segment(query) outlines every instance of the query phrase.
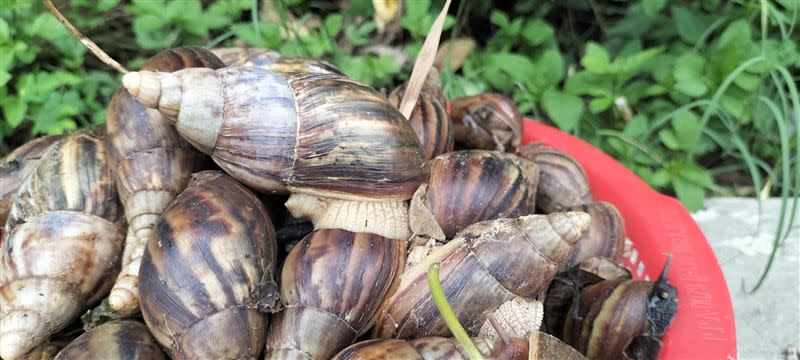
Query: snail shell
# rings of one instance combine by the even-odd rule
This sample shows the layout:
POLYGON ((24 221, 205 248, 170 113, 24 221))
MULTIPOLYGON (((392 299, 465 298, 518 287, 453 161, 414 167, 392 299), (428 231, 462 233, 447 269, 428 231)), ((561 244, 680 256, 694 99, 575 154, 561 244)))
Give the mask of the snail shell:
POLYGON ((523 132, 523 119, 512 100, 500 94, 487 93, 472 96, 460 97, 452 100, 451 107, 451 116, 453 125, 455 142, 456 147, 460 149, 478 149, 504 151, 513 151, 520 143, 523 132))
POLYGON ((64 345, 47 341, 37 346, 23 356, 18 359, 20 360, 52 360, 58 353, 64 345))
POLYGON ((40 137, 30 141, 11 152, 0 160, 0 198, 0 223, 5 224, 8 214, 16 196, 17 191, 23 183, 26 177, 35 169, 36 165, 41 157, 50 147, 55 142, 61 139, 62 135, 40 137))
POLYGON ((315 74, 285 77, 278 72, 250 67, 232 67, 215 70, 205 69, 186 69, 171 73, 158 73, 147 71, 127 73, 123 79, 124 86, 149 108, 156 108, 175 124, 179 133, 197 148, 206 153, 225 171, 250 187, 264 192, 281 193, 292 192, 354 200, 408 200, 422 179, 422 157, 419 141, 407 121, 375 90, 337 74, 315 74))
MULTIPOLYGON (((349 347, 342 351, 332 359, 336 360, 368 360, 391 359, 424 360, 469 360, 468 354, 454 338, 436 337, 426 337, 409 341, 394 339, 374 339, 360 342, 349 347)), ((493 351, 482 338, 473 338, 474 343, 482 355, 489 356, 493 351)))
POLYGON ((290 359, 295 358, 328 359, 342 349, 351 344, 372 325, 381 305, 396 287, 404 260, 405 241, 389 239, 374 234, 356 233, 338 229, 315 230, 293 248, 284 263, 281 278, 281 301, 284 307, 274 316, 268 336, 266 359, 290 359))
POLYGON ((621 215, 613 205, 607 202, 593 202, 587 204, 571 207, 569 211, 582 211, 588 213, 592 219, 589 229, 583 233, 582 237, 566 260, 561 265, 559 270, 563 271, 592 257, 598 257, 607 258, 616 263, 622 263, 625 237, 624 223, 621 215))
POLYGON ((531 215, 513 219, 506 218, 486 221, 471 225, 458 234, 452 241, 436 249, 421 262, 402 274, 399 287, 386 303, 373 331, 377 337, 406 339, 428 336, 443 336, 449 333, 432 300, 426 281, 426 270, 431 263, 439 262, 443 290, 458 319, 471 335, 477 334, 486 317, 506 302, 517 296, 530 299, 536 296, 550 281, 556 273, 558 264, 565 259, 583 231, 588 227, 590 220, 588 214, 580 212, 571 212, 546 215, 531 215))
MULTIPOLYGON (((445 153, 452 151, 454 146, 452 123, 446 111, 438 71, 432 68, 424 83, 415 106, 408 120, 411 126, 418 137, 422 146, 424 158, 428 160, 445 153)), ((404 84, 393 90, 389 97, 390 104, 398 108, 408 85, 404 84)))
POLYGON ((564 211, 572 207, 591 202, 592 198, 586 174, 580 164, 573 158, 567 154, 539 143, 529 143, 517 149, 517 155, 526 159, 531 160, 537 164, 540 170, 539 188, 537 195, 537 206, 546 213, 564 211))
MULTIPOLYGON (((138 310, 138 273, 144 248, 156 221, 163 211, 187 184, 191 173, 198 171, 204 166, 204 156, 182 139, 174 128, 164 121, 161 114, 144 106, 124 89, 120 89, 113 97, 108 108, 106 127, 109 152, 115 171, 120 199, 124 206, 130 234, 126 239, 122 270, 109 296, 109 307, 115 311, 126 313, 138 310)), ((222 62, 205 49, 197 47, 180 47, 160 52, 145 63, 142 69, 158 71, 174 71, 182 68, 195 67, 219 68, 224 66, 222 62)))
POLYGON ((468 226, 481 221, 506 217, 516 217, 533 213, 535 209, 536 191, 539 176, 537 166, 533 163, 510 154, 491 151, 475 150, 466 150, 440 155, 427 163, 430 175, 424 189, 417 192, 412 200, 411 227, 412 233, 430 236, 439 240, 452 237, 468 226), (439 226, 442 232, 426 230, 425 224, 431 216, 439 226))
POLYGON ((560 338, 562 337, 565 319, 569 316, 575 316, 568 311, 575 296, 579 295, 581 290, 604 280, 615 279, 631 279, 630 271, 613 261, 606 258, 592 257, 581 262, 568 270, 559 272, 549 286, 545 300, 544 325, 544 331, 560 338))
POLYGON ((274 63, 281 55, 278 52, 261 48, 241 48, 236 47, 232 48, 215 48, 210 51, 219 58, 223 62, 226 67, 237 66, 258 67, 263 68, 270 64, 274 63))
POLYGON ((119 259, 122 249, 124 222, 103 140, 96 131, 83 131, 71 134, 53 145, 42 157, 36 167, 19 190, 17 198, 11 210, 6 226, 8 233, 2 245, 2 264, 0 268, 0 358, 14 359, 24 354, 56 332, 65 327, 91 304, 100 300, 107 294, 119 269, 119 259))
POLYGON ((216 171, 204 171, 193 175, 187 187, 164 212, 156 224, 153 236, 147 244, 140 271, 140 295, 142 315, 154 337, 172 358, 216 359, 255 358, 263 351, 267 325, 266 312, 270 311, 276 300, 277 287, 273 280, 276 248, 274 229, 262 204, 252 192, 228 176, 216 171))
POLYGON ((54 360, 80 360, 84 359, 97 360, 156 360, 167 359, 163 352, 153 338, 145 325, 135 321, 111 321, 90 330, 71 342, 56 356, 54 360))
MULTIPOLYGON (((567 316, 564 326, 564 340, 591 359, 616 359, 655 360, 661 347, 661 339, 678 310, 678 290, 667 281, 668 260, 660 277, 654 282, 621 278, 602 281, 581 291, 577 312, 578 317, 567 316)), ((569 314, 575 312, 576 303, 573 303, 569 314)))

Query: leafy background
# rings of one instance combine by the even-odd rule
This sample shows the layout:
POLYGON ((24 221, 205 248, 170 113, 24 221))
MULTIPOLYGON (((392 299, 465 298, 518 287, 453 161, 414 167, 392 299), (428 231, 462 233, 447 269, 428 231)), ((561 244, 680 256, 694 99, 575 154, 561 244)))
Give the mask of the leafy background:
MULTIPOLYGON (((488 1, 454 2, 442 37, 450 50, 441 62, 443 83, 448 98, 492 91, 512 96, 523 113, 577 135, 615 157, 659 191, 676 195, 691 211, 701 208, 706 194, 760 196, 779 195, 785 198, 798 195, 798 111, 797 78, 800 68, 797 30, 800 2, 793 0, 607 1, 600 4, 591 0, 541 1, 527 0, 514 2, 488 1)), ((397 20, 385 24, 375 20, 372 1, 265 0, 179 1, 149 0, 55 1, 73 23, 115 58, 134 70, 158 50, 178 45, 225 46, 251 46, 275 49, 284 54, 326 58, 352 77, 387 92, 408 77, 415 56, 443 1, 405 0, 397 20)), ((37 135, 59 133, 104 122, 106 104, 119 84, 118 76, 97 61, 48 14, 40 2, 2 0, 0 26, 0 78, 2 153, 37 135)))

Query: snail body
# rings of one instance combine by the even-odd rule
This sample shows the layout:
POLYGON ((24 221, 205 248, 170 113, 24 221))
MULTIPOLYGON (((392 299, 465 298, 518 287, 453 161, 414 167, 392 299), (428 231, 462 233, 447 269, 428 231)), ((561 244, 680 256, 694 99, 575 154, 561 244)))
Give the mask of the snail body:
POLYGON ((536 164, 513 155, 493 151, 475 150, 465 150, 445 154, 438 156, 427 163, 429 177, 424 189, 418 190, 411 202, 412 211, 411 228, 415 234, 429 235, 439 240, 449 239, 468 226, 481 221, 507 217, 517 217, 534 213, 539 173, 536 164), (425 221, 424 217, 432 217, 442 230, 431 234, 417 222, 425 221))
POLYGON ((217 171, 204 171, 193 175, 187 187, 164 212, 155 227, 154 233, 146 248, 140 271, 140 295, 142 315, 154 337, 172 358, 216 359, 257 358, 263 349, 267 326, 267 312, 271 312, 276 300, 277 287, 273 280, 276 250, 275 233, 262 204, 254 194, 229 176, 217 171))
POLYGON ((521 157, 535 162, 540 170, 540 182, 537 194, 537 207, 547 213, 563 211, 592 201, 588 179, 581 165, 573 158, 567 154, 539 143, 529 143, 519 148, 516 153, 521 157))
POLYGON ((119 269, 119 258, 122 251, 124 220, 122 208, 117 200, 115 185, 102 137, 95 131, 81 131, 69 135, 56 143, 46 152, 20 189, 6 224, 7 236, 2 245, 2 263, 0 267, 0 358, 15 359, 45 341, 48 337, 66 326, 91 304, 100 300, 107 294, 119 269))
POLYGON ((396 287, 404 259, 405 241, 387 238, 367 233, 356 233, 338 229, 323 229, 314 231, 292 248, 283 266, 281 277, 281 301, 284 307, 274 317, 267 338, 267 359, 290 359, 295 358, 328 359, 342 349, 351 344, 372 325, 381 305, 396 287))
POLYGON ((351 200, 400 201, 409 199, 422 179, 422 156, 419 142, 407 121, 376 90, 336 74, 310 74, 284 77, 280 72, 251 67, 231 67, 215 70, 197 68, 180 70, 172 73, 132 72, 124 76, 123 85, 147 107, 156 108, 175 125, 179 133, 197 148, 208 155, 227 173, 252 188, 267 193, 300 193, 351 200))
POLYGON ((530 215, 512 219, 506 218, 486 221, 471 225, 458 234, 455 238, 443 246, 434 249, 432 253, 402 274, 399 287, 386 303, 376 323, 374 335, 378 337, 407 339, 428 336, 443 336, 449 333, 430 298, 430 293, 426 283, 426 270, 430 264, 438 262, 441 270, 442 288, 458 319, 470 334, 475 335, 486 318, 486 314, 493 312, 505 302, 516 296, 528 299, 535 297, 556 273, 558 263, 564 260, 582 233, 590 225, 587 213, 571 212, 546 215, 530 215))
POLYGON ((85 359, 94 360, 166 360, 166 357, 144 324, 134 321, 110 321, 90 330, 71 342, 57 354, 54 360, 81 360, 85 359))
POLYGON ((504 151, 512 151, 520 145, 524 126, 523 119, 512 100, 500 94, 487 93, 471 96, 461 97, 453 99, 451 105, 451 113, 456 148, 463 149, 478 149, 504 151))
MULTIPOLYGON (((416 104, 408 120, 421 143, 425 159, 429 160, 439 155, 452 151, 454 146, 453 133, 453 127, 449 116, 446 111, 438 71, 432 68, 423 85, 416 104)), ((407 84, 403 84, 394 90, 389 96, 389 100, 393 106, 398 108, 406 91, 407 84)))
POLYGON ((30 141, 19 147, 8 154, 0 160, 0 195, 0 224, 5 224, 8 214, 16 196, 17 191, 23 183, 26 177, 35 169, 36 165, 41 157, 50 147, 55 142, 62 138, 62 135, 56 135, 41 137, 30 141))
POLYGON ((666 278, 669 260, 660 277, 654 282, 621 278, 605 280, 581 290, 577 312, 573 303, 570 313, 578 313, 577 317, 567 316, 564 326, 564 340, 591 359, 620 359, 655 360, 660 349, 661 340, 678 309, 678 298, 677 289, 668 282, 666 278))
MULTIPOLYGON (((121 272, 109 296, 109 307, 124 314, 138 310, 138 273, 144 248, 156 221, 163 211, 187 184, 191 173, 199 171, 204 164, 204 155, 193 149, 177 132, 174 127, 165 122, 158 111, 146 108, 123 88, 118 90, 109 104, 106 126, 109 152, 115 171, 120 199, 124 206, 130 234, 126 240, 121 272)), ((221 61, 205 49, 198 47, 180 47, 160 52, 145 63, 143 69, 157 71, 174 71, 182 68, 199 67, 219 68, 225 66, 221 61)))

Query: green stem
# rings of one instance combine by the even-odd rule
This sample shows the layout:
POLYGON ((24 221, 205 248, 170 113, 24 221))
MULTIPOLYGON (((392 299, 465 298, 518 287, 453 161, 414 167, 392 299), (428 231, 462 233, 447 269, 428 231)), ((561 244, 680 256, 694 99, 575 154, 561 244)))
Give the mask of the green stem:
POLYGON ((429 266, 427 274, 427 281, 435 304, 445 323, 459 343, 462 345, 471 360, 483 360, 483 357, 457 318, 448 302, 440 283, 439 276, 439 266, 437 262, 429 266))

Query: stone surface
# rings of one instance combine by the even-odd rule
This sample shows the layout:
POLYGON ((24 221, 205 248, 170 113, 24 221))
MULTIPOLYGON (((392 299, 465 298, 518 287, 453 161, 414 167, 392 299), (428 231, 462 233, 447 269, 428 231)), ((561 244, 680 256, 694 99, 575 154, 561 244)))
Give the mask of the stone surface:
MULTIPOLYGON (((800 345, 800 232, 796 215, 792 230, 779 249, 766 280, 760 289, 754 294, 747 293, 756 283, 769 257, 780 212, 780 199, 770 199, 762 202, 762 212, 759 220, 757 200, 749 198, 713 198, 706 201, 704 209, 692 215, 705 234, 716 254, 727 281, 735 313, 738 353, 740 359, 784 359, 787 347, 800 345)), ((790 202, 787 208, 786 222, 791 208, 790 202)))

